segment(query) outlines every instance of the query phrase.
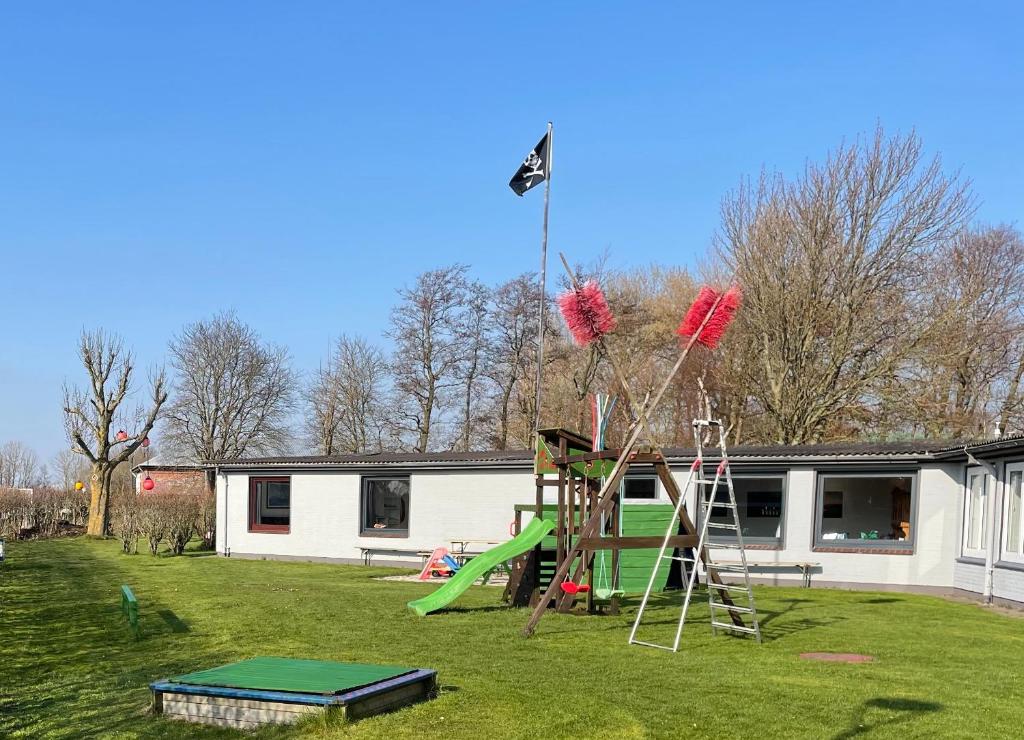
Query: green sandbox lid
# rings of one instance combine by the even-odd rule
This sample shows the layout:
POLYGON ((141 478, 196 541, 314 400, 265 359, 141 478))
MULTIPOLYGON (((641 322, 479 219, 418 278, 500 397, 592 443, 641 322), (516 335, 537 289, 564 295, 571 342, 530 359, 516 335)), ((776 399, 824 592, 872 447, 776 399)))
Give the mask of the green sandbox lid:
POLYGON ((352 690, 412 672, 416 669, 390 666, 269 657, 259 657, 175 677, 168 680, 185 684, 274 691, 283 691, 330 695, 352 690))

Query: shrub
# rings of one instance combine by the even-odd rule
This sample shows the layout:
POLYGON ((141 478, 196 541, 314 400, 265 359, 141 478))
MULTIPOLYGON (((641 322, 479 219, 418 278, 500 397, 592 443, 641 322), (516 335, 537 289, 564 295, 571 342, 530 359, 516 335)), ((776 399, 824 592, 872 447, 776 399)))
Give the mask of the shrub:
POLYGON ((207 491, 200 497, 199 504, 199 513, 197 527, 198 533, 202 539, 201 550, 211 550, 215 549, 216 528, 216 496, 214 493, 207 491))
POLYGON ((132 491, 122 492, 115 497, 112 503, 112 522, 113 528, 121 543, 123 552, 127 554, 136 554, 138 549, 138 540, 141 535, 141 504, 138 496, 132 491))
POLYGON ((0 536, 15 539, 21 537, 51 537, 66 533, 70 529, 80 526, 88 517, 88 494, 84 492, 69 491, 53 488, 37 488, 33 490, 7 489, 0 490, 0 536))
POLYGON ((167 520, 161 495, 149 495, 138 496, 138 524, 140 532, 147 540, 149 550, 152 555, 158 554, 160 544, 167 534, 167 520))
POLYGON ((164 494, 159 497, 163 499, 162 505, 166 521, 168 544, 173 555, 179 555, 183 553, 187 544, 195 534, 200 515, 201 505, 200 498, 193 494, 164 494))

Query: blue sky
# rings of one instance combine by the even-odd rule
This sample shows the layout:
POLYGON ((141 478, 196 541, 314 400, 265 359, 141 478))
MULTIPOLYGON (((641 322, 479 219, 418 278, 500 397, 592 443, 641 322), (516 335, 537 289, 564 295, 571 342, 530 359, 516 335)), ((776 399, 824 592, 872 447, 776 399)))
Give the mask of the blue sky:
POLYGON ((80 379, 73 348, 82 326, 121 332, 144 366, 163 362, 167 338, 188 322, 230 307, 268 339, 289 346, 298 369, 314 368, 332 338, 345 331, 379 338, 398 288, 424 269, 454 262, 470 263, 476 276, 492 283, 536 267, 541 213, 540 191, 516 199, 505 183, 551 119, 556 128, 550 245, 582 260, 608 248, 614 265, 695 264, 707 250, 723 193, 765 166, 789 173, 880 122, 890 131, 916 129, 927 148, 973 181, 982 221, 1020 223, 1024 191, 1024 61, 1019 35, 1024 16, 1016 3, 854 3, 690 4, 594 3, 177 3, 4 4, 0 16, 0 440, 21 439, 48 459, 64 444, 60 412, 61 383, 80 379))

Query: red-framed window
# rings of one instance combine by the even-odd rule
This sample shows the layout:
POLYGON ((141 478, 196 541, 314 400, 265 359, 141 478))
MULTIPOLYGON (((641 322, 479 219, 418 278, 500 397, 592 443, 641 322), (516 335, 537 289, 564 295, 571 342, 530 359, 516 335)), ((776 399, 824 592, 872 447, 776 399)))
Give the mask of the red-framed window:
POLYGON ((287 533, 290 531, 291 502, 290 497, 290 478, 286 476, 277 476, 273 477, 249 477, 249 532, 287 533))

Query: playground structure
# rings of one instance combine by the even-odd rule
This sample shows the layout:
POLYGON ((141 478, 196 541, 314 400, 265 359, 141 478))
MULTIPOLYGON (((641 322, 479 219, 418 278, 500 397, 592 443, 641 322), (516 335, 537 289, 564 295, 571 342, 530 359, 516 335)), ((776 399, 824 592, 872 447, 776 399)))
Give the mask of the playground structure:
MULTIPOLYGON (((669 548, 677 554, 668 567, 666 589, 683 589, 694 572, 683 567, 684 554, 690 553, 690 560, 708 562, 706 547, 693 556, 699 542, 699 532, 683 504, 683 495, 661 450, 639 448, 615 465, 622 455, 621 449, 589 450, 591 441, 567 429, 546 429, 539 432, 535 464, 536 498, 533 522, 550 515, 544 500, 546 491, 555 488, 557 503, 553 525, 554 547, 544 547, 541 541, 514 562, 505 598, 514 606, 534 606, 536 616, 544 592, 550 592, 556 611, 570 613, 582 596, 588 614, 605 610, 617 614, 624 591, 619 577, 623 550, 669 548), (619 483, 633 464, 652 467, 674 507, 676 534, 627 536, 621 532, 622 491, 619 483)), ((516 511, 515 532, 522 531, 522 511, 516 511)), ((707 571, 712 584, 723 585, 716 571, 707 571)), ((730 612, 732 622, 743 627, 742 617, 730 612)), ((722 602, 732 605, 728 591, 722 590, 722 602)), ((651 567, 658 569, 657 558, 651 567)))
MULTIPOLYGON (((589 613, 607 606, 615 614, 624 591, 619 583, 622 550, 659 548, 642 604, 647 605, 662 560, 670 560, 668 587, 685 585, 686 595, 672 652, 678 650, 679 637, 697 580, 698 566, 704 565, 712 613, 725 611, 730 623, 712 620, 712 626, 760 636, 725 449, 725 435, 720 421, 694 420, 697 450, 688 481, 698 491, 704 523, 700 533, 686 510, 684 495, 673 477, 661 448, 649 438, 648 419, 697 343, 713 350, 735 315, 743 296, 735 286, 721 292, 703 286, 676 331, 684 341, 679 355, 656 392, 639 403, 604 338, 617 324, 600 287, 593 281, 581 283, 563 255, 559 255, 572 287, 557 299, 566 324, 575 341, 582 346, 596 343, 609 362, 627 401, 630 423, 621 449, 601 449, 612 406, 597 398, 593 406, 594 442, 561 428, 537 430, 535 454, 536 495, 533 520, 523 529, 521 511, 517 511, 512 541, 479 557, 488 563, 500 551, 504 557, 516 556, 504 598, 513 605, 533 607, 522 635, 530 637, 550 605, 562 612, 571 611, 582 593, 589 613), (622 482, 631 465, 651 466, 674 507, 673 519, 663 537, 625 536, 621 530, 622 482), (708 519, 724 474, 735 524, 723 525, 735 532, 736 544, 715 544, 708 539, 708 519), (703 478, 700 445, 701 426, 718 425, 723 460, 711 482, 703 478), (555 486, 557 502, 553 524, 555 546, 546 548, 539 521, 546 521, 545 491, 555 486), (708 547, 739 549, 739 570, 713 562, 708 547), (725 584, 718 571, 742 573, 744 586, 725 584), (745 590, 750 607, 735 605, 729 592, 745 590), (742 614, 752 617, 752 626, 745 625, 742 614), (713 485, 710 501, 706 496, 706 485, 713 485)), ((408 605, 421 616, 447 604, 472 583, 466 567, 438 592, 408 605)), ((638 615, 629 643, 664 647, 635 639, 639 619, 638 615)))
POLYGON ((445 547, 438 547, 428 557, 418 577, 421 580, 430 580, 431 578, 446 577, 452 577, 460 570, 460 566, 445 547))

